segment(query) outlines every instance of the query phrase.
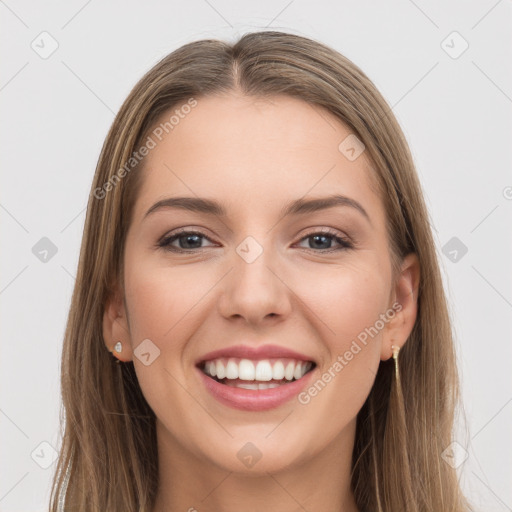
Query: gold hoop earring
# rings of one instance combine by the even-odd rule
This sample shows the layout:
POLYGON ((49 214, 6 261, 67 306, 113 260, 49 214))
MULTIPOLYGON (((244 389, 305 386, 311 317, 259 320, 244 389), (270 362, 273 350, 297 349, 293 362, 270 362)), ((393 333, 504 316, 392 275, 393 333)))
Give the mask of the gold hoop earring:
POLYGON ((397 382, 398 383, 400 382, 400 378, 398 362, 398 355, 400 350, 400 346, 392 345, 394 364, 395 362, 395 371, 397 382))

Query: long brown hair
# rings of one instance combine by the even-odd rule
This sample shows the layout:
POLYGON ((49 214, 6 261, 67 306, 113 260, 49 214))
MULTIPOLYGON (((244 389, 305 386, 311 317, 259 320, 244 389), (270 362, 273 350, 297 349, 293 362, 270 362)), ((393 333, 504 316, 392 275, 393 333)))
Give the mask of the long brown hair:
POLYGON ((249 96, 287 95, 324 108, 348 126, 364 144, 373 164, 373 176, 386 210, 389 242, 395 272, 405 254, 416 252, 421 268, 418 296, 418 314, 414 328, 399 357, 401 384, 398 388, 392 360, 381 362, 372 390, 359 413, 353 455, 352 487, 359 510, 375 512, 463 512, 471 509, 460 491, 455 469, 440 456, 450 444, 459 389, 451 325, 426 205, 406 140, 392 112, 370 79, 347 58, 317 41, 281 32, 267 31, 246 34, 233 45, 215 39, 188 43, 162 59, 136 84, 114 120, 99 157, 88 206, 76 280, 63 346, 61 380, 65 427, 59 459, 53 482, 50 511, 66 510, 80 512, 95 510, 113 512, 152 511, 158 484, 158 458, 154 413, 149 407, 138 384, 132 362, 117 365, 103 342, 102 321, 107 299, 123 276, 122 260, 125 238, 138 188, 139 164, 132 160, 158 118, 171 109, 209 95, 237 90, 249 96))

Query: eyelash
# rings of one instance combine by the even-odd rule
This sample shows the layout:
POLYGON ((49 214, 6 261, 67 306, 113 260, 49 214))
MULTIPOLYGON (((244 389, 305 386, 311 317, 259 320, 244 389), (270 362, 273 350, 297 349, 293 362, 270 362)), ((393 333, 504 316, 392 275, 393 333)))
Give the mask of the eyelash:
MULTIPOLYGON (((207 248, 188 249, 184 249, 173 247, 170 244, 181 237, 187 235, 196 235, 204 238, 213 243, 213 241, 202 232, 193 230, 189 231, 184 229, 176 233, 164 237, 157 243, 157 247, 171 252, 182 253, 191 253, 200 251, 207 248)), ((319 231, 312 231, 301 238, 300 241, 319 235, 329 237, 336 241, 341 246, 332 249, 318 250, 310 248, 302 248, 317 253, 330 253, 342 250, 353 249, 354 245, 346 238, 340 237, 338 233, 330 229, 326 229, 319 231)))

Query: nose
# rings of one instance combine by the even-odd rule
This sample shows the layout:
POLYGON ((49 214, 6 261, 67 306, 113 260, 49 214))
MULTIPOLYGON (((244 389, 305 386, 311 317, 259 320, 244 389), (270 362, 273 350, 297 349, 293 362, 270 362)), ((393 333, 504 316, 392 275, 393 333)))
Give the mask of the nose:
POLYGON ((289 315, 292 309, 291 288, 287 285, 284 273, 279 271, 279 267, 272 258, 270 250, 265 249, 255 260, 245 259, 237 253, 233 257, 233 267, 224 280, 224 285, 218 303, 218 312, 227 319, 242 318, 249 324, 256 326, 273 319, 272 322, 281 321, 289 315))

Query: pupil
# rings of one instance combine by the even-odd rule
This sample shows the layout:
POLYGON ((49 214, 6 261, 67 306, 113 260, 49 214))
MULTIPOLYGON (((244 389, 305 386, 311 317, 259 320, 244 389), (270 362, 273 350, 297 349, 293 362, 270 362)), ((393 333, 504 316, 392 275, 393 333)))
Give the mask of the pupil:
MULTIPOLYGON (((196 243, 198 240, 199 244, 199 248, 200 246, 200 239, 199 235, 186 235, 182 237, 181 238, 181 239, 185 238, 186 240, 185 244, 187 245, 188 244, 190 239, 196 239, 196 243)), ((191 247, 189 247, 181 247, 187 249, 191 247)), ((192 248, 196 248, 194 247, 192 247, 192 248)))
MULTIPOLYGON (((315 241, 315 242, 319 239, 324 239, 327 243, 330 241, 329 238, 323 235, 315 235, 312 237, 315 241)), ((323 247, 326 248, 330 248, 328 247, 323 247)))

